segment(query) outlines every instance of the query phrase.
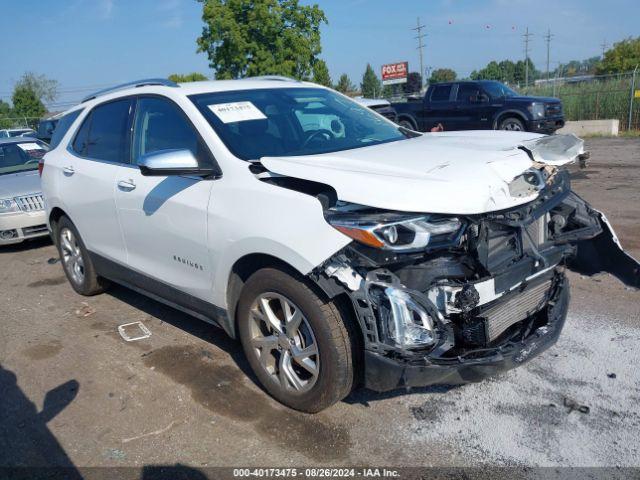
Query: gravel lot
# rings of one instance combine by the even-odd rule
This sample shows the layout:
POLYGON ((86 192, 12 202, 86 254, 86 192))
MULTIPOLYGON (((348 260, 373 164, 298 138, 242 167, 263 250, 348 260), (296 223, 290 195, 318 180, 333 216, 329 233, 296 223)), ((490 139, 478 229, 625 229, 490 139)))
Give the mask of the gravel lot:
MULTIPOLYGON (((502 465, 533 466, 640 466, 640 295, 606 274, 587 279, 571 273, 572 302, 567 326, 558 344, 523 367, 482 383, 453 388, 429 388, 380 394, 360 390, 327 411, 313 416, 292 412, 273 401, 256 386, 238 346, 219 330, 118 286, 98 297, 84 298, 74 293, 66 281, 59 263, 48 263, 57 253, 48 240, 0 249, 0 464, 102 466, 188 465, 197 468, 205 466, 248 466, 359 465, 424 466, 502 465), (153 332, 149 340, 127 343, 116 332, 118 324, 140 320, 153 332), (47 392, 52 400, 44 405, 47 392)), ((587 142, 593 156, 586 170, 574 171, 574 189, 607 214, 627 249, 640 259, 640 139, 594 139, 587 142)))

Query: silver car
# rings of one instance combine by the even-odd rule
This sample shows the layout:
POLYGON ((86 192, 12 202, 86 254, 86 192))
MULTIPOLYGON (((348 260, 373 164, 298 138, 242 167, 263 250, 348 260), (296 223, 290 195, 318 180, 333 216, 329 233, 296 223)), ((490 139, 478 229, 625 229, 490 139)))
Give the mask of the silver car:
POLYGON ((46 219, 38 169, 40 160, 50 148, 44 143, 35 139, 20 137, 0 139, 0 246, 22 242, 26 239, 48 235, 46 219))

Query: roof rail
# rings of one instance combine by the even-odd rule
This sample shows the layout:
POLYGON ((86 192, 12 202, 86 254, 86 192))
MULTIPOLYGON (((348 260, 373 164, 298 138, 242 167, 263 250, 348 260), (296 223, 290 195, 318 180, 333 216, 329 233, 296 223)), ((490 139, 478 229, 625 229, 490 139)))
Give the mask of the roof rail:
POLYGON ((139 87, 153 85, 161 85, 171 87, 178 87, 179 85, 171 80, 160 78, 152 78, 150 79, 145 79, 128 82, 104 89, 94 93, 82 99, 81 103, 91 100, 103 95, 132 87, 136 88, 139 87))
POLYGON ((262 75, 264 76, 245 77, 244 80, 259 80, 278 81, 295 82, 299 83, 301 81, 289 77, 277 75, 262 75))

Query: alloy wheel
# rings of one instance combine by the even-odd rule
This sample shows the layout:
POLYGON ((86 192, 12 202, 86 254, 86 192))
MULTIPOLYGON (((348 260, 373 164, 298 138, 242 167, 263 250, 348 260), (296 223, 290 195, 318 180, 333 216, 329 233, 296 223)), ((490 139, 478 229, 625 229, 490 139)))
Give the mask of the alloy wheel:
POLYGON ((85 277, 85 268, 81 250, 77 239, 73 232, 68 228, 63 228, 60 233, 60 243, 62 255, 62 261, 65 268, 72 280, 77 285, 82 285, 85 277))
POLYGON ((261 366, 282 389, 294 393, 302 393, 308 391, 316 384, 319 375, 320 357, 316 340, 309 323, 300 308, 289 299, 280 294, 270 292, 262 294, 254 301, 250 310, 250 340, 252 348, 261 366))
POLYGON ((510 121, 505 123, 504 123, 502 128, 503 130, 512 131, 521 131, 523 130, 521 126, 518 122, 510 121))

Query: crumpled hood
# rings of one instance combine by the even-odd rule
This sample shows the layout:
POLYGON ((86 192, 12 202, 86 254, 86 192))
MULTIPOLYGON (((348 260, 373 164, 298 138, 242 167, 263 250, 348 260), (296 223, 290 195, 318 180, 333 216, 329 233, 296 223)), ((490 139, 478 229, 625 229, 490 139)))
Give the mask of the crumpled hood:
POLYGON ((40 179, 37 170, 0 175, 0 198, 11 198, 24 195, 41 192, 40 179))
POLYGON ((508 184, 534 165, 530 153, 540 163, 558 165, 571 162, 583 151, 583 142, 574 136, 557 135, 550 137, 523 132, 485 131, 427 133, 419 137, 374 146, 319 155, 292 157, 263 157, 261 162, 270 172, 327 184, 335 189, 340 200, 390 210, 414 212, 458 214, 478 214, 511 208, 534 200, 538 195, 537 191, 525 196, 511 196, 508 184), (544 160, 545 155, 553 158, 548 162, 544 160))

